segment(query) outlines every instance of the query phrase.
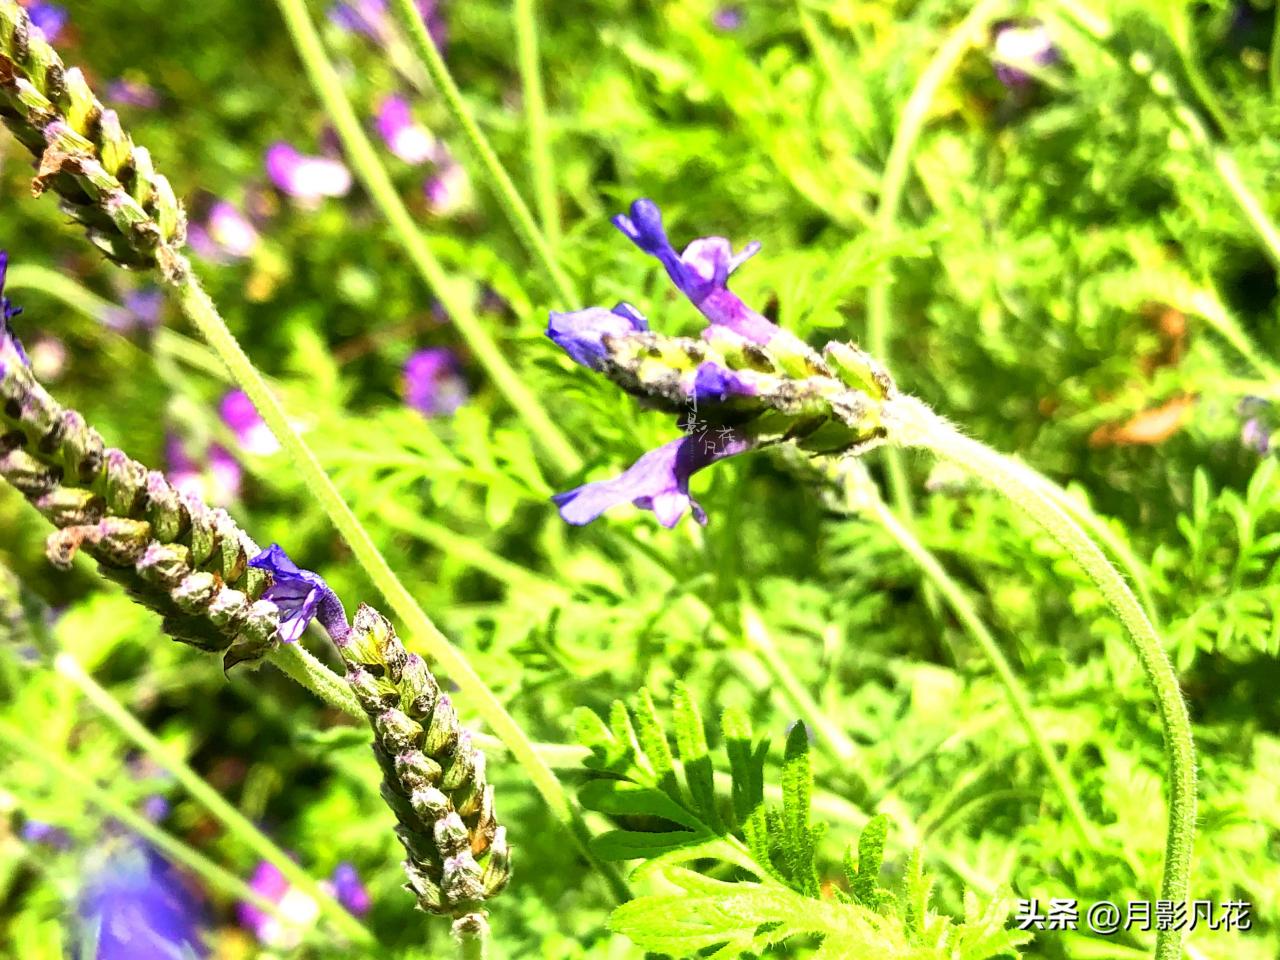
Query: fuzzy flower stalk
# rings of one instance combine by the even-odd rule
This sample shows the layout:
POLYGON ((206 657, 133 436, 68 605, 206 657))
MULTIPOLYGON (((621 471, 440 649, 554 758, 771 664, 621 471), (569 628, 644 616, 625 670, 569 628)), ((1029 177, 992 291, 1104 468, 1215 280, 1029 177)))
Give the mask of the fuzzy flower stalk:
POLYGON ((37 195, 52 189, 61 199, 63 211, 85 227, 91 240, 112 260, 127 266, 145 268, 156 266, 171 280, 184 272, 185 266, 178 252, 185 241, 186 217, 167 179, 155 172, 148 150, 135 146, 122 128, 116 112, 105 108, 93 93, 79 68, 67 68, 24 8, 12 0, 0 0, 0 119, 35 156, 37 173, 32 188, 37 195))
MULTIPOLYGON (((856 456, 882 443, 924 448, 988 482, 1048 531, 1089 576, 1123 626, 1154 693, 1162 726, 1169 771, 1169 816, 1161 899, 1185 902, 1189 897, 1196 796, 1194 747, 1189 718, 1176 675, 1147 612, 1095 542, 1064 510, 1053 485, 1033 470, 967 436, 919 400, 900 391, 878 361, 852 344, 829 342, 820 353, 752 309, 728 287, 729 276, 760 248, 753 242, 736 254, 725 237, 700 237, 678 252, 669 240, 657 204, 641 198, 613 224, 642 251, 658 260, 676 286, 709 323, 698 339, 651 332, 647 320, 630 304, 551 314, 547 335, 573 358, 654 407, 676 414, 684 435, 648 453, 617 478, 587 484, 553 497, 564 520, 585 525, 613 506, 628 502, 653 512, 663 526, 673 527, 688 510, 703 524, 707 515, 688 491, 691 474, 717 461, 759 448, 784 444, 811 454, 856 456)), ((1164 929, 1157 934, 1157 958, 1171 960, 1181 956, 1181 931, 1164 929)))

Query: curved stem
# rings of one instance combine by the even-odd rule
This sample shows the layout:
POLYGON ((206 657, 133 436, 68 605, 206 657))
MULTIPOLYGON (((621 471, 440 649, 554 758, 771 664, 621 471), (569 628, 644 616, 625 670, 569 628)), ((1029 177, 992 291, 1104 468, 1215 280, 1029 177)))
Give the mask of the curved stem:
MULTIPOLYGON (((1080 564, 1119 619, 1138 656, 1157 701, 1169 767, 1168 829, 1160 898, 1182 903, 1188 900, 1195 829, 1196 785, 1194 742, 1188 711, 1173 667, 1152 624, 1129 587, 1090 537, 1044 492, 1041 480, 1032 471, 962 434, 917 399, 903 395, 886 404, 885 416, 900 444, 925 447, 987 481, 1036 520, 1080 564)), ((1162 930, 1157 933, 1156 960, 1177 960, 1181 955, 1181 930, 1162 930)))
POLYGON ((187 315, 224 362, 233 378, 250 398, 272 432, 290 456, 311 493, 347 543, 355 557, 412 638, 424 645, 428 653, 458 685, 463 695, 496 734, 501 738, 553 813, 568 828, 586 858, 602 873, 616 896, 628 900, 627 888, 616 868, 596 858, 588 848, 589 834, 579 809, 549 766, 537 755, 528 736, 465 657, 432 622, 393 571, 367 531, 336 488, 309 445, 289 422, 282 406, 227 327, 208 296, 193 277, 178 286, 179 301, 187 315))
POLYGON ((523 103, 528 127, 530 163, 536 202, 549 247, 554 248, 560 241, 560 219, 556 195, 555 171, 552 163, 546 104, 538 55, 538 29, 536 0, 515 0, 514 14, 519 64, 523 93, 523 103))
POLYGON ((1083 843, 1090 848, 1099 847, 1099 840, 1067 771, 1036 723, 1028 693, 968 596, 948 573, 933 553, 926 548, 906 525, 898 519, 876 494, 868 498, 868 508, 871 515, 916 563, 935 586, 962 625, 982 651, 996 673, 1012 709, 1058 790, 1074 827, 1083 843))
MULTIPOLYGON (((954 71, 970 46, 980 41, 987 23, 1005 0, 981 0, 945 39, 918 80, 902 111, 886 163, 881 184, 876 219, 877 232, 884 243, 891 241, 909 175, 912 155, 937 92, 954 71)), ((879 278, 868 294, 866 350, 886 364, 891 361, 888 333, 893 285, 892 259, 887 257, 879 278)), ((901 451, 890 447, 885 453, 891 499, 896 508, 909 518, 912 514, 910 493, 901 451)))
POLYGON ((460 290, 459 285, 448 277, 406 208, 343 89, 342 82, 326 56, 319 37, 302 0, 276 0, 302 63, 336 130, 355 173, 386 220, 420 276, 445 306, 451 320, 495 385, 563 473, 573 473, 582 465, 578 454, 546 412, 539 398, 528 388, 508 362, 501 349, 477 317, 467 296, 460 290))
POLYGON ((54 668, 58 674, 71 682, 126 738, 172 775, 181 786, 234 836, 260 857, 272 863, 290 882, 316 901, 336 928, 355 942, 368 944, 374 939, 366 928, 251 822, 160 741, 88 674, 74 658, 64 652, 54 656, 54 668))
MULTIPOLYGON (((546 270, 565 306, 572 307, 579 305, 579 299, 572 283, 557 262, 549 244, 538 228, 531 213, 516 189, 510 177, 467 106, 443 59, 428 32, 414 0, 391 0, 391 6, 407 31, 411 45, 426 67, 456 121, 460 126, 497 194, 503 209, 522 242, 546 270)), ((282 5, 299 6, 302 0, 278 0, 282 5)))

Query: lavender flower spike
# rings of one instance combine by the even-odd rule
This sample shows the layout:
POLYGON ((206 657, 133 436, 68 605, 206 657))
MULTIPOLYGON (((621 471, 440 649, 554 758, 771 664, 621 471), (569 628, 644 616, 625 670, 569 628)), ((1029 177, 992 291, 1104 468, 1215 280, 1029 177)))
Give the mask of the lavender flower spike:
POLYGON ((764 345, 783 331, 751 308, 727 288, 727 279, 738 267, 760 249, 760 243, 752 242, 735 255, 728 240, 721 237, 700 238, 690 243, 681 254, 677 254, 666 234, 659 208, 652 200, 642 198, 631 203, 630 216, 620 215, 613 218, 614 225, 642 250, 661 261, 673 282, 706 317, 713 324, 720 324, 758 344, 764 345))
POLYGON ((284 642, 296 642, 314 619, 318 618, 326 631, 335 642, 341 642, 350 630, 342 603, 321 577, 313 572, 299 569, 277 543, 249 560, 249 567, 268 571, 272 577, 272 584, 262 593, 262 598, 276 604, 282 613, 277 637, 284 642))
POLYGON ((674 527, 688 509, 699 523, 705 525, 708 517, 700 504, 689 494, 689 480, 693 474, 719 460, 745 452, 753 446, 747 437, 725 427, 721 436, 710 434, 691 434, 683 436, 647 453, 616 479, 591 483, 552 497, 563 519, 574 526, 587 524, 611 507, 630 501, 636 506, 653 511, 660 524, 668 528, 674 527))

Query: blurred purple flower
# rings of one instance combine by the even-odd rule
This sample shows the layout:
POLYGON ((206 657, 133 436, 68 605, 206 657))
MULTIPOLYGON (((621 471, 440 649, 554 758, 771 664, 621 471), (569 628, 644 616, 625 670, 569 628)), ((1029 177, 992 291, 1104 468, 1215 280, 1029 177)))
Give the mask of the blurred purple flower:
POLYGON ((335 643, 343 643, 349 631, 349 625, 341 602, 320 575, 310 571, 299 569, 277 543, 250 559, 249 567, 269 571, 273 583, 262 593, 262 598, 270 601, 280 608, 281 614, 277 637, 284 642, 293 642, 299 639, 313 620, 317 618, 335 643))
POLYGON ((148 845, 134 838, 112 840, 108 849, 99 856, 100 862, 89 872, 80 896, 78 912, 83 928, 80 944, 97 944, 93 958, 81 953, 81 960, 160 960, 164 958, 200 958, 209 955, 200 935, 201 913, 198 901, 174 866, 148 845))
POLYGON ((37 378, 46 383, 56 381, 65 370, 68 354, 65 344, 58 338, 51 335, 38 335, 27 350, 30 365, 37 378))
POLYGON ((217 506, 227 506, 239 497, 244 472, 238 461, 223 447, 217 444, 210 445, 205 456, 208 465, 204 467, 190 456, 182 439, 175 433, 170 432, 167 437, 166 446, 167 475, 173 486, 181 492, 217 506))
POLYGON ((727 287, 727 278, 743 263, 761 249, 758 242, 749 243, 735 255, 729 241, 721 237, 705 237, 693 241, 678 255, 666 235, 659 208, 652 200, 641 198, 632 203, 629 215, 619 215, 613 218, 614 225, 643 251, 655 257, 664 265, 671 280, 712 324, 722 325, 757 344, 765 344, 781 332, 777 326, 750 308, 727 287))
POLYGON ((40 0, 35 0, 27 5, 26 11, 32 23, 40 29, 46 39, 50 42, 56 42, 64 29, 68 20, 68 12, 60 6, 40 0))
POLYGON ((156 793, 147 797, 142 804, 142 814, 148 820, 157 824, 167 818, 170 810, 169 801, 163 796, 156 793))
POLYGON ((427 128, 414 120, 409 102, 400 95, 390 95, 382 99, 377 112, 376 123, 379 134, 394 155, 408 163, 415 165, 441 158, 441 147, 427 128))
POLYGON ((159 325, 161 312, 165 301, 162 291, 154 287, 144 287, 124 293, 122 306, 112 305, 103 310, 100 316, 101 322, 110 329, 123 334, 129 333, 137 329, 151 330, 159 325))
POLYGON ((253 903, 241 902, 237 907, 237 915, 241 925, 251 932, 259 942, 269 947, 285 950, 297 948, 307 930, 316 922, 320 909, 313 899, 292 886, 276 866, 266 861, 260 861, 249 883, 250 888, 261 897, 276 904, 279 916, 271 915, 253 903))
POLYGON ((1051 66, 1060 61, 1060 54, 1046 26, 1038 21, 1005 20, 994 24, 992 58, 997 78, 1008 89, 1024 88, 1030 84, 1037 70, 1051 66))
POLYGON ((610 480, 591 483, 552 497, 563 519, 572 525, 583 525, 592 521, 609 508, 628 501, 639 507, 653 511, 660 524, 671 529, 690 508, 696 521, 705 525, 707 521, 705 510, 689 493, 689 480, 693 474, 719 460, 745 452, 751 448, 752 442, 744 435, 727 427, 718 432, 710 430, 683 436, 645 454, 620 476, 610 480))
POLYGON ((1263 455, 1270 452, 1271 446, 1272 430, 1268 420, 1272 407, 1271 402, 1261 397, 1247 396, 1240 401, 1237 407, 1237 413, 1246 418, 1241 430, 1241 441, 1242 445, 1263 455))
POLYGON ((450 157, 442 161, 435 174, 425 181, 423 187, 424 194, 431 212, 439 216, 447 216, 466 206, 471 198, 471 185, 469 177, 464 168, 450 157))
POLYGON ((265 162, 268 175, 277 188, 304 206, 316 206, 326 197, 338 197, 346 195, 352 187, 352 175, 342 161, 331 157, 303 155, 291 144, 281 141, 273 144, 266 153, 265 162))
POLYGON ((251 221, 234 205, 227 201, 219 199, 214 201, 209 208, 203 223, 197 221, 189 225, 189 242, 199 255, 213 262, 248 258, 255 252, 260 241, 259 233, 251 221))
POLYGON ((13 331, 9 321, 22 314, 22 308, 13 304, 4 294, 4 288, 7 275, 8 252, 0 249, 0 370, 3 370, 4 358, 6 354, 11 355, 18 363, 29 367, 30 362, 20 341, 13 331))
POLYGON ((253 455, 266 456, 279 452, 280 445, 246 394, 239 390, 233 390, 224 395, 220 404, 220 414, 224 423, 236 436, 242 451, 253 455))
POLYGON ((468 394, 466 383, 461 375, 456 354, 450 349, 443 347, 422 349, 412 354, 404 364, 404 389, 405 401, 408 406, 426 416, 448 415, 454 413, 466 399, 468 394))
POLYGON ((154 109, 160 106, 161 101, 159 93, 151 86, 145 82, 122 77, 110 82, 107 88, 107 99, 115 103, 128 105, 146 109, 154 109))
POLYGON ((363 884, 356 868, 352 864, 343 862, 336 867, 328 884, 337 900, 351 913, 357 917, 363 917, 371 908, 371 898, 367 889, 363 884))
MULTIPOLYGON (((386 43, 390 36, 392 24, 386 0, 349 0, 331 5, 328 14, 329 20, 341 29, 366 36, 380 43, 386 43)), ((443 53, 447 39, 447 26, 442 14, 438 0, 418 0, 417 6, 433 42, 443 53)))
POLYGON ((24 822, 19 831, 20 838, 28 843, 60 850, 65 850, 70 848, 72 844, 71 838, 65 829, 39 820, 29 819, 24 822))
POLYGON ((712 23, 715 28, 722 31, 734 31, 741 27, 744 20, 744 13, 741 7, 736 5, 725 5, 716 9, 712 17, 712 23))

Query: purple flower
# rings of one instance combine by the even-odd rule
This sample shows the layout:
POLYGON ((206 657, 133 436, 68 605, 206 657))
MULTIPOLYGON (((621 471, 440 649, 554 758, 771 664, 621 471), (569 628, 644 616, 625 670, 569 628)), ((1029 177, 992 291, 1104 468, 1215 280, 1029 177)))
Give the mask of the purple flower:
POLYGON ((279 443, 254 406, 251 400, 242 390, 232 390, 225 395, 220 404, 220 414, 224 423, 236 436, 242 450, 249 454, 265 456, 278 452, 280 448, 279 443))
POLYGON ((189 227, 189 241, 196 252, 206 259, 215 262, 248 258, 256 251, 260 241, 259 233, 251 221, 234 205, 227 201, 218 199, 209 208, 203 223, 193 222, 189 227))
POLYGON ((145 82, 122 77, 110 82, 107 89, 107 98, 113 102, 147 109, 157 108, 161 102, 159 94, 154 88, 145 82))
POLYGON ((629 501, 641 508, 651 510, 664 527, 673 528, 688 508, 701 525, 707 522, 705 511, 689 494, 689 480, 693 474, 719 460, 745 452, 753 446, 749 438, 733 429, 726 427, 683 436, 645 454, 620 476, 610 480, 591 483, 553 497, 562 518, 572 525, 586 525, 611 507, 629 501))
POLYGON ((346 195, 352 187, 352 174, 341 161, 332 157, 303 155, 295 147, 285 142, 276 142, 267 150, 265 162, 268 175, 277 188, 304 206, 317 206, 325 197, 338 197, 346 195))
POLYGON ((155 287, 145 287, 124 293, 122 306, 111 306, 103 310, 100 316, 101 322, 109 328, 122 334, 126 334, 138 329, 152 330, 159 325, 161 312, 165 301, 162 291, 155 287))
POLYGON ((730 242, 723 237, 708 237, 694 240, 678 255, 666 235, 659 208, 653 201, 641 198, 632 203, 629 216, 619 215, 613 218, 614 225, 642 250, 659 259, 673 282, 712 324, 722 325, 757 344, 765 344, 781 332, 777 326, 750 308, 727 287, 727 279, 738 267, 760 249, 759 242, 748 243, 737 255, 733 254, 730 242))
POLYGON ((424 182, 423 191, 430 211, 439 216, 447 216, 466 206, 471 198, 471 182, 464 168, 450 157, 446 157, 440 164, 435 174, 424 182))
POLYGON ((1263 456, 1270 452, 1272 432, 1268 415, 1272 408, 1271 402, 1261 397, 1247 396, 1240 401, 1237 407, 1237 412, 1246 419, 1241 428, 1241 444, 1263 456))
POLYGON ((19 835, 24 842, 60 850, 65 850, 70 848, 72 844, 70 836, 65 829, 40 820, 28 819, 19 830, 19 835))
POLYGON ((269 571, 273 583, 263 592, 262 597, 279 606, 281 615, 277 636, 284 642, 294 642, 300 638, 313 619, 318 619, 335 643, 343 643, 349 631, 349 625, 341 602, 320 576, 310 571, 299 569, 277 543, 249 560, 249 567, 269 571))
POLYGON ((1037 72, 1060 61, 1060 54, 1052 39, 1046 26, 1038 21, 1021 21, 1006 20, 995 24, 992 58, 997 77, 1004 86, 1011 89, 1027 87, 1037 72))
POLYGON ((352 864, 343 862, 336 867, 328 884, 336 899, 352 914, 357 917, 363 917, 371 908, 371 898, 367 889, 362 883, 357 870, 352 864))
POLYGON ((172 485, 181 492, 216 506, 225 506, 231 503, 239 496, 243 478, 243 471, 238 461, 221 445, 213 444, 208 447, 205 456, 207 467, 200 464, 189 455, 181 437, 171 432, 166 441, 167 476, 172 485))
POLYGON ((405 162, 415 165, 442 158, 440 145, 427 128, 414 120, 409 102, 399 95, 389 95, 382 100, 379 106, 376 121, 378 132, 391 152, 405 162))
POLYGON ((606 355, 604 337, 647 331, 649 327, 647 320, 633 307, 625 303, 619 303, 611 311, 597 306, 566 313, 551 311, 546 335, 569 354, 576 362, 594 370, 600 370, 606 355))
MULTIPOLYGON (((392 24, 388 11, 386 0, 349 0, 331 5, 328 14, 330 21, 343 30, 363 35, 384 44, 389 40, 392 24)), ((434 44, 443 52, 447 38, 447 27, 440 10, 440 4, 435 0, 418 0, 417 6, 434 44)))
POLYGON ((20 365, 29 366, 30 362, 20 341, 13 332, 9 321, 22 314, 22 308, 13 304, 3 293, 7 274, 8 256, 7 251, 0 250, 0 371, 3 370, 4 356, 11 355, 20 365))
POLYGON ((736 5, 725 5, 718 8, 713 14, 712 23, 715 28, 722 31, 734 31, 741 27, 744 20, 744 14, 742 8, 736 5))
POLYGON ((131 838, 114 841, 95 869, 91 870, 81 892, 78 913, 84 928, 80 942, 97 945, 93 958, 82 956, 81 960, 144 960, 175 957, 200 958, 208 953, 200 935, 201 913, 198 902, 175 867, 142 841, 131 838))
POLYGON ((421 349, 410 356, 404 365, 404 385, 405 401, 410 407, 427 416, 452 414, 467 398, 467 386, 459 371, 456 355, 447 347, 421 349))
POLYGON ((169 801, 163 796, 159 794, 154 794, 147 797, 142 804, 142 814, 148 820, 154 823, 158 823, 166 819, 170 811, 169 801))
POLYGON ((236 907, 240 924, 247 929, 264 945, 284 950, 292 949, 298 946, 307 930, 314 925, 319 915, 319 906, 309 896, 292 886, 276 866, 266 861, 260 861, 249 883, 250 888, 262 898, 276 904, 278 916, 268 913, 253 903, 243 901, 236 907))
POLYGON ((703 362, 695 372, 691 392, 692 398, 698 402, 706 401, 717 404, 725 403, 736 397, 751 397, 760 395, 760 390, 755 380, 760 376, 753 371, 734 371, 713 362, 703 362))
POLYGON ((39 28, 46 39, 51 43, 57 40, 65 27, 68 20, 68 15, 65 9, 57 5, 40 0, 36 0, 27 6, 26 11, 32 23, 39 28))

